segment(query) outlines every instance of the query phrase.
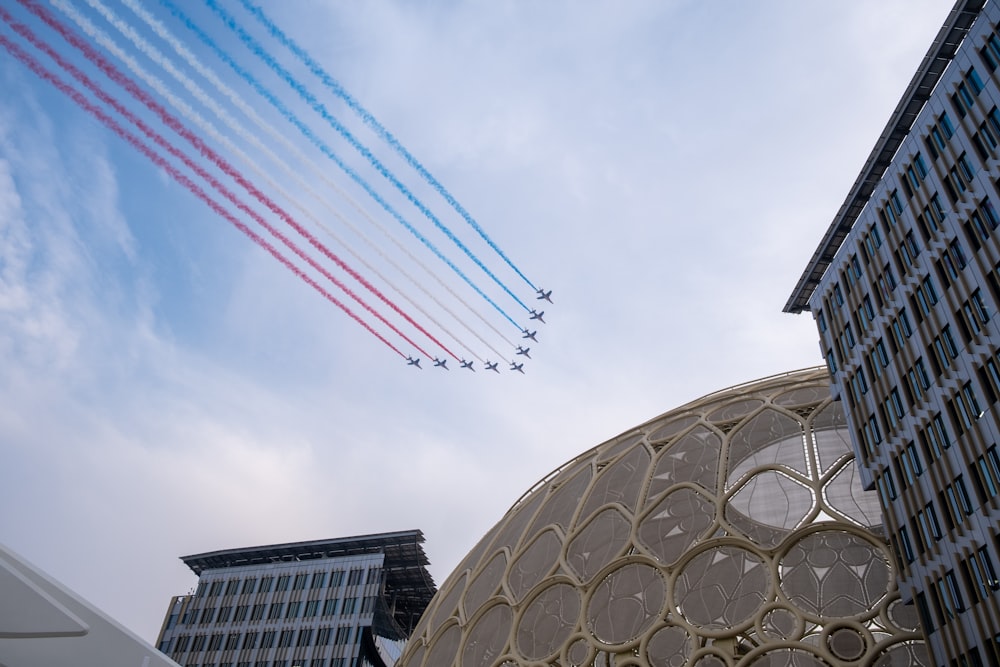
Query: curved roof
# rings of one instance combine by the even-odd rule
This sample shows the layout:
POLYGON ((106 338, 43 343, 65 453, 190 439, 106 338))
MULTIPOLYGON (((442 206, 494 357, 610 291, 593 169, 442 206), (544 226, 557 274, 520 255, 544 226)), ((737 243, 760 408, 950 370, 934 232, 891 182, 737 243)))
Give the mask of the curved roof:
POLYGON ((485 536, 444 583, 419 623, 396 667, 532 667, 543 664, 651 667, 690 665, 775 665, 886 664, 913 666, 929 664, 913 607, 902 603, 895 581, 896 564, 883 534, 877 494, 862 489, 841 404, 831 399, 826 369, 816 368, 772 377, 720 391, 666 413, 577 456, 531 488, 485 536))

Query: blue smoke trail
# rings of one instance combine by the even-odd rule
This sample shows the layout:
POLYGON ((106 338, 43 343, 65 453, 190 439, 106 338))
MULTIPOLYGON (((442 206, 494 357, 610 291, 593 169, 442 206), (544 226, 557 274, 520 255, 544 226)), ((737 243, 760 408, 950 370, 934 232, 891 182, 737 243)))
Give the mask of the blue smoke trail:
POLYGON ((287 71, 214 0, 204 0, 206 5, 215 12, 226 25, 237 34, 246 46, 263 61, 294 90, 325 120, 382 174, 388 180, 443 233, 452 241, 499 286, 526 311, 530 309, 471 252, 439 219, 362 144, 328 112, 324 105, 287 71))
POLYGON ((522 329, 507 313, 476 285, 428 239, 409 223, 362 178, 343 161, 267 89, 249 73, 241 67, 186 15, 169 0, 160 0, 160 4, 191 31, 207 46, 211 49, 245 81, 281 113, 283 117, 294 125, 321 151, 332 160, 392 216, 448 266, 506 319, 517 328, 522 329))
POLYGON ((242 5, 268 30, 272 37, 281 43, 300 59, 331 91, 339 97, 381 138, 387 143, 443 197, 499 256, 533 289, 537 291, 536 287, 514 264, 452 195, 425 168, 368 110, 363 107, 302 48, 291 38, 281 31, 264 13, 262 9, 248 0, 241 0, 242 5))

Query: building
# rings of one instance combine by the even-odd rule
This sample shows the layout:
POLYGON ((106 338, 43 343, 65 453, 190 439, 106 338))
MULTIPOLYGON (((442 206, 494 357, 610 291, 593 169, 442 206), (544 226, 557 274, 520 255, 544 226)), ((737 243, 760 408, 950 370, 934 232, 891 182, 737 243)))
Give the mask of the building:
POLYGON ((398 667, 522 667, 548 665, 740 667, 746 665, 868 665, 905 667, 931 664, 913 606, 902 604, 896 582, 896 565, 883 534, 877 493, 862 489, 841 404, 831 398, 827 370, 815 368, 768 378, 720 391, 659 416, 573 458, 529 489, 457 566, 428 607, 399 660, 398 667))
POLYGON ((1000 7, 992 0, 960 0, 953 8, 786 305, 786 312, 812 311, 836 396, 843 403, 864 485, 879 491, 886 527, 900 563, 900 587, 904 600, 915 603, 936 665, 1000 664, 1000 522, 1000 458, 996 449, 1000 430, 1000 307, 1000 110, 1000 7))
POLYGON ((199 578, 195 593, 172 598, 158 641, 159 649, 182 665, 248 667, 390 667, 436 589, 426 568, 428 562, 421 545, 425 539, 418 530, 364 536, 223 550, 181 558, 199 578))
POLYGON ((7 547, 0 545, 0 665, 7 667, 33 667, 71 664, 75 667, 107 667, 111 665, 140 665, 144 667, 177 667, 175 663, 138 636, 56 580, 7 547))

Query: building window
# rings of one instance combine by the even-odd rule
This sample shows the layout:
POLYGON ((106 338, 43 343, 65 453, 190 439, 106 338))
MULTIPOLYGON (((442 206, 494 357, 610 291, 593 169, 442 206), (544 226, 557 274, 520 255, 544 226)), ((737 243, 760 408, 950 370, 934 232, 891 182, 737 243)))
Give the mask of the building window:
POLYGON ((246 594, 253 593, 255 588, 256 580, 255 578, 250 578, 245 580, 244 581, 242 587, 242 594, 246 594))
POLYGON ((278 577, 276 589, 278 591, 284 591, 288 590, 290 577, 289 575, 282 575, 278 577))
POLYGON ((326 581, 328 574, 327 572, 317 572, 312 575, 311 588, 313 589, 322 588, 326 586, 326 581))
POLYGON ((269 576, 261 578, 261 582, 260 591, 262 593, 271 592, 273 585, 273 578, 269 576))
POLYGON ((318 629, 316 640, 316 646, 322 646, 328 645, 331 643, 333 627, 322 627, 318 629))
POLYGON ((282 612, 284 607, 284 603, 272 603, 270 607, 268 615, 268 619, 276 619, 281 618, 282 612))
POLYGON ((301 590, 305 588, 308 579, 308 575, 303 573, 295 575, 294 582, 293 586, 294 590, 301 590))
POLYGON ((257 640, 258 636, 258 632, 247 632, 244 636, 243 644, 242 649, 252 649, 256 647, 257 640))
POLYGON ((327 599, 324 604, 323 612, 323 616, 330 616, 336 614, 338 599, 327 599))
POLYGON ((1000 56, 1000 41, 995 34, 991 33, 987 39, 986 43, 980 50, 981 57, 984 63, 990 71, 994 71, 997 67, 1000 56))
POLYGON ((286 618, 298 618, 301 612, 301 608, 302 604, 300 601, 293 601, 288 603, 287 611, 285 617, 286 618))
POLYGON ((299 632, 296 644, 298 646, 307 646, 311 645, 314 631, 312 628, 301 628, 299 632))
POLYGON ((348 626, 342 626, 337 628, 335 638, 335 644, 341 645, 350 643, 349 642, 351 632, 351 628, 348 626))
POLYGON ((227 637, 225 646, 225 650, 235 650, 238 646, 240 636, 239 633, 230 633, 227 637))
POLYGON ((278 645, 279 648, 283 648, 291 646, 294 631, 289 629, 281 631, 279 636, 278 645))
POLYGON ((329 585, 331 589, 332 588, 340 587, 343 583, 344 575, 344 571, 335 571, 331 573, 329 585))

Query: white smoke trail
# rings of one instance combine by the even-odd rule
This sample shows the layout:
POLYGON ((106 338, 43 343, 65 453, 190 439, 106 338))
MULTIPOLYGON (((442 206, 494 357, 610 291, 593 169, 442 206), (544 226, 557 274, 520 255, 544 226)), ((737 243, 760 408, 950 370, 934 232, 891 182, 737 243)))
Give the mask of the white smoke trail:
MULTIPOLYGON (((53 4, 78 25, 83 31, 126 64, 135 74, 181 112, 187 119, 239 157, 250 169, 284 197, 286 201, 290 201, 316 224, 332 235, 332 232, 305 210, 279 186, 252 160, 186 104, 171 94, 160 80, 147 72, 130 57, 126 54, 108 37, 74 9, 60 0, 53 0, 53 4)), ((199 87, 190 82, 191 86, 187 89, 206 106, 218 108, 199 87)), ((120 29, 127 26, 103 6, 99 7, 92 3, 95 10, 100 11, 114 25, 120 29)), ((142 51, 153 60, 164 60, 157 50, 146 43, 149 49, 142 51)), ((134 32, 129 29, 137 40, 142 41, 134 32)), ((459 344, 468 349, 465 345, 455 339, 459 344)), ((229 116, 223 115, 224 122, 229 116)), ((441 329, 454 338, 447 330, 441 329)), ((275 162, 280 162, 274 155, 275 162)))
MULTIPOLYGON (((496 354, 496 350, 452 311, 443 304, 419 282, 301 178, 299 173, 265 146, 223 109, 199 86, 176 68, 163 53, 136 33, 134 29, 98 0, 87 0, 88 4, 128 39, 141 52, 166 71, 238 136, 259 150, 334 216, 361 238, 365 244, 403 275, 416 287, 496 354)), ((193 110, 168 93, 162 82, 146 72, 86 19, 72 10, 68 11, 62 0, 53 0, 55 4, 86 32, 125 63, 133 72, 167 99, 191 121, 236 155, 255 173, 277 191, 301 213, 332 238, 356 260, 377 276, 396 293, 453 340, 479 359, 477 355, 460 339, 394 283, 374 267, 286 191, 275 183, 252 159, 222 136, 193 110)), ((404 253, 509 344, 513 345, 469 304, 457 294, 436 274, 417 258, 341 188, 335 183, 292 143, 264 120, 210 70, 203 66, 167 29, 132 0, 124 0, 125 4, 143 20, 191 66, 237 107, 256 125, 294 155, 298 161, 309 166, 314 173, 372 223, 404 253)))

